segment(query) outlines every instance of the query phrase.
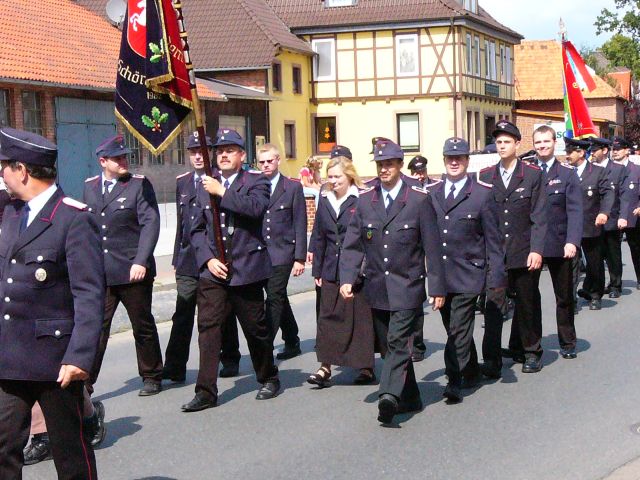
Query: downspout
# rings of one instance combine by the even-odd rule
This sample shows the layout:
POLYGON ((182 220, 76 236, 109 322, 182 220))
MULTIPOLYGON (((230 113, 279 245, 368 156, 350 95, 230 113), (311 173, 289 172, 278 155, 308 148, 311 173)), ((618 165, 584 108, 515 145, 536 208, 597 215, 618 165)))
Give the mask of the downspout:
POLYGON ((456 38, 456 34, 454 26, 454 20, 452 15, 450 18, 450 26, 452 33, 453 37, 453 104, 454 136, 458 136, 458 123, 457 106, 458 102, 457 87, 457 78, 456 51, 457 47, 456 38))

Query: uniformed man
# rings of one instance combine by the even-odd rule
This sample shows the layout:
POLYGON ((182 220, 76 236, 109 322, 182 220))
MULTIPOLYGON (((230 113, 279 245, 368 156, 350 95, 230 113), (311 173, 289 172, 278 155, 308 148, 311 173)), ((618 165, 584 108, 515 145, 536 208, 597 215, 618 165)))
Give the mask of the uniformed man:
POLYGON ((246 154, 244 140, 235 130, 220 129, 214 146, 221 178, 203 177, 204 192, 199 196, 201 208, 195 218, 191 235, 200 272, 198 291, 198 321, 200 363, 194 398, 182 407, 183 412, 193 412, 217 406, 218 394, 217 381, 221 342, 221 328, 228 315, 236 316, 244 332, 258 381, 262 385, 256 397, 260 400, 275 398, 280 389, 278 370, 274 364, 271 337, 265 317, 263 289, 273 270, 262 232, 263 218, 269 206, 270 182, 261 172, 245 171, 241 169, 246 154), (225 252, 225 264, 221 260, 213 225, 214 221, 220 225, 225 252), (209 204, 209 193, 219 203, 220 215, 218 219, 214 219, 209 204))
MULTIPOLYGON (((583 209, 583 234, 581 245, 586 261, 586 273, 582 289, 578 290, 578 295, 588 301, 590 310, 600 310, 605 283, 604 266, 602 255, 602 230, 608 219, 615 200, 615 192, 612 188, 604 168, 586 160, 586 153, 591 145, 590 141, 565 138, 565 147, 568 163, 574 167, 579 178, 582 195, 583 209)), ((577 288, 580 270, 580 259, 578 255, 574 257, 573 266, 574 288, 577 288)))
POLYGON ((156 270, 153 252, 159 237, 160 223, 159 211, 153 187, 147 178, 129 172, 127 155, 132 151, 125 147, 122 135, 116 135, 105 140, 96 148, 96 155, 102 169, 102 174, 86 180, 83 198, 99 222, 107 283, 104 319, 97 357, 88 382, 89 391, 93 392, 93 386, 97 380, 107 346, 112 320, 119 303, 123 303, 131 321, 137 354, 138 372, 143 380, 143 386, 139 392, 140 396, 155 395, 161 391, 162 368, 162 358, 156 325, 151 309, 153 285, 156 270))
POLYGON ((421 155, 417 155, 410 160, 408 166, 411 176, 419 181, 423 187, 431 183, 427 173, 427 166, 428 162, 427 158, 421 155))
POLYGON ((624 229, 632 260, 636 277, 636 288, 640 290, 640 223, 636 220, 640 214, 639 204, 640 180, 640 166, 634 163, 629 160, 630 150, 633 144, 621 137, 615 137, 612 146, 612 155, 615 163, 624 166, 627 172, 627 177, 622 185, 620 195, 621 199, 620 218, 618 221, 619 228, 624 229))
POLYGON ((348 158, 350 160, 352 160, 352 153, 348 147, 341 145, 336 145, 331 149, 330 156, 331 159, 336 157, 341 156, 348 158))
MULTIPOLYGON (((533 141, 536 152, 535 162, 541 169, 543 174, 544 190, 546 195, 545 212, 547 227, 543 256, 551 277, 556 301, 556 317, 561 356, 566 359, 576 358, 577 354, 575 349, 576 343, 573 277, 573 260, 580 246, 583 230, 583 214, 582 195, 579 178, 571 165, 561 163, 555 158, 556 132, 550 126, 544 125, 537 128, 533 134, 533 141)), ((509 343, 512 350, 520 351, 519 335, 509 343)))
MULTIPOLYGON (((507 272, 509 289, 515 293, 515 308, 512 330, 519 333, 523 352, 505 352, 524 364, 522 372, 531 373, 540 371, 542 351, 541 345, 542 327, 539 279, 546 233, 545 200, 541 169, 517 159, 516 153, 521 141, 521 133, 515 125, 502 119, 493 132, 500 161, 497 165, 483 169, 479 174, 480 180, 493 185, 492 191, 494 200, 497 204, 507 272)), ((495 289, 487 291, 487 302, 485 310, 485 329, 483 341, 484 364, 481 373, 492 378, 500 378, 502 363, 500 346, 502 334, 503 317, 499 307, 505 292, 495 289)))
POLYGON ((55 184, 57 147, 41 136, 4 127, 0 132, 0 144, 3 155, 0 165, 9 192, 18 200, 7 206, 0 234, 0 296, 4 299, 0 308, 0 479, 22 479, 23 449, 28 439, 31 410, 36 400, 40 404, 50 433, 51 447, 58 479, 97 479, 95 459, 89 438, 83 432, 81 412, 83 408, 83 381, 87 378, 96 354, 104 302, 104 270, 97 225, 84 204, 67 197, 55 184))
POLYGON ((612 143, 611 141, 603 138, 591 138, 591 161, 596 164, 605 168, 611 187, 615 191, 616 197, 609 217, 602 232, 603 242, 603 254, 609 275, 609 282, 604 291, 612 298, 619 298, 621 294, 622 282, 622 272, 623 268, 621 246, 622 234, 618 224, 620 213, 620 191, 628 175, 628 170, 624 166, 609 160, 609 149, 612 143))
POLYGON ((343 259, 340 266, 341 293, 344 298, 353 298, 352 286, 360 272, 365 257, 363 290, 372 310, 377 338, 381 342, 385 360, 379 387, 378 420, 384 424, 389 424, 396 413, 421 410, 422 405, 411 359, 411 337, 415 330, 416 318, 425 300, 425 255, 428 264, 429 292, 435 310, 443 307, 446 290, 444 278, 444 258, 431 197, 424 189, 408 185, 401 176, 404 153, 395 142, 381 140, 374 147, 374 157, 380 184, 362 193, 344 240, 343 259))
MULTIPOLYGON (((3 216, 4 209, 11 200, 11 198, 7 191, 6 186, 2 178, 0 178, 0 224, 3 216)), ((0 157, 0 160, 6 160, 6 157, 0 157)))
MULTIPOLYGON (((176 180, 176 210, 177 222, 172 263, 175 270, 177 294, 175 312, 172 318, 172 328, 165 354, 165 360, 163 370, 163 378, 179 383, 184 383, 186 374, 186 369, 195 316, 199 270, 195 256, 195 251, 191 243, 191 226, 196 213, 197 190, 202 189, 202 177, 205 173, 204 159, 201 153, 199 135, 196 130, 188 137, 187 146, 190 162, 193 170, 178 176, 176 180)), ((205 140, 206 146, 209 151, 209 159, 213 159, 213 141, 207 136, 205 140)))
POLYGON ((304 273, 307 248, 307 221, 306 204, 301 183, 284 176, 279 171, 281 157, 278 148, 272 144, 267 144, 259 149, 256 156, 258 167, 270 182, 270 199, 263 223, 263 234, 273 268, 272 274, 266 285, 266 319, 271 331, 272 342, 276 337, 278 330, 282 328, 282 337, 285 345, 283 351, 277 354, 277 359, 289 359, 301 354, 298 327, 288 299, 287 288, 290 275, 297 277, 304 273))
POLYGON ((427 186, 427 190, 431 193, 442 240, 442 250, 445 257, 446 302, 440 312, 448 336, 444 354, 448 384, 443 395, 451 402, 461 402, 462 398, 461 389, 476 386, 480 372, 475 344, 473 339, 475 308, 478 297, 485 289, 506 288, 506 275, 501 235, 499 230, 497 207, 489 184, 480 183, 467 174, 469 163, 469 144, 463 139, 454 137, 445 141, 443 151, 446 174, 443 179, 427 186))

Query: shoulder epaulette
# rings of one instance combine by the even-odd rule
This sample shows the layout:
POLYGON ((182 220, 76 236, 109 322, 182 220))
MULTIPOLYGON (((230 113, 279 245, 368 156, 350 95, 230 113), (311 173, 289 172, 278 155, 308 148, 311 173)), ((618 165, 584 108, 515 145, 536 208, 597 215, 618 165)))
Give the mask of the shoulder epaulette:
POLYGON ((362 195, 371 192, 375 190, 375 187, 370 187, 366 188, 359 190, 359 195, 362 195))
POLYGON ((176 176, 176 179, 184 177, 190 174, 192 172, 187 172, 176 176))
POLYGON ((569 164, 565 163, 560 163, 560 165, 571 170, 575 170, 577 168, 569 164))
POLYGON ((63 199, 63 203, 71 207, 75 208, 79 210, 85 210, 89 207, 87 205, 72 198, 68 197, 64 197, 63 199))
POLYGON ((523 162, 521 163, 526 166, 535 170, 541 171, 541 168, 537 165, 531 163, 523 162))
POLYGON ((97 175, 86 179, 85 182, 86 183, 97 179, 101 176, 99 175, 97 175))
POLYGON ((376 183, 376 182, 378 179, 378 177, 375 177, 371 179, 364 182, 364 185, 368 185, 372 183, 376 183))
POLYGON ((478 184, 487 188, 493 188, 493 184, 490 184, 482 181, 478 179, 476 181, 478 184))
POLYGON ((439 179, 431 183, 427 184, 424 188, 427 188, 435 186, 443 182, 443 180, 439 179))
POLYGON ((299 178, 287 177, 289 180, 299 183, 302 181, 299 178))
POLYGON ((144 175, 140 174, 132 174, 132 177, 135 178, 140 179, 144 179, 145 177, 144 175))
POLYGON ((256 174, 262 174, 262 171, 258 170, 246 170, 247 173, 256 174))
POLYGON ((428 195, 429 193, 429 191, 423 188, 422 188, 415 186, 411 186, 412 190, 416 191, 423 194, 428 195))

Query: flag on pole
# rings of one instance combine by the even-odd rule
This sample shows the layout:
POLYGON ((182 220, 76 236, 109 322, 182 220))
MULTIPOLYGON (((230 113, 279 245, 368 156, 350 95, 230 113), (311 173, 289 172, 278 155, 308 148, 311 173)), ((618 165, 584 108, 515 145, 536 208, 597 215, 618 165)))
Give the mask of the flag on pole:
POLYGON ((593 90, 597 87, 595 81, 589 72, 582 58, 573 45, 567 40, 562 40, 562 47, 563 70, 564 92, 564 99, 566 130, 566 136, 570 138, 577 138, 596 137, 597 135, 595 127, 590 117, 587 105, 582 93, 583 89, 593 90))
POLYGON ((192 91, 177 16, 171 0, 127 0, 126 24, 123 29, 116 84, 115 105, 115 114, 136 138, 155 155, 162 153, 180 133, 182 126, 193 107, 192 91))

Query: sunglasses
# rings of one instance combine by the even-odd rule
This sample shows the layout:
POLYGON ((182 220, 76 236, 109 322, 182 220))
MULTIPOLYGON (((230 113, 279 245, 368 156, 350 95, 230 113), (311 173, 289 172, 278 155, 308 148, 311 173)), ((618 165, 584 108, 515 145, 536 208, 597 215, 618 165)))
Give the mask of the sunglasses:
POLYGON ((265 164, 270 164, 274 163, 277 159, 275 158, 271 158, 273 159, 258 160, 257 163, 261 165, 265 164))

